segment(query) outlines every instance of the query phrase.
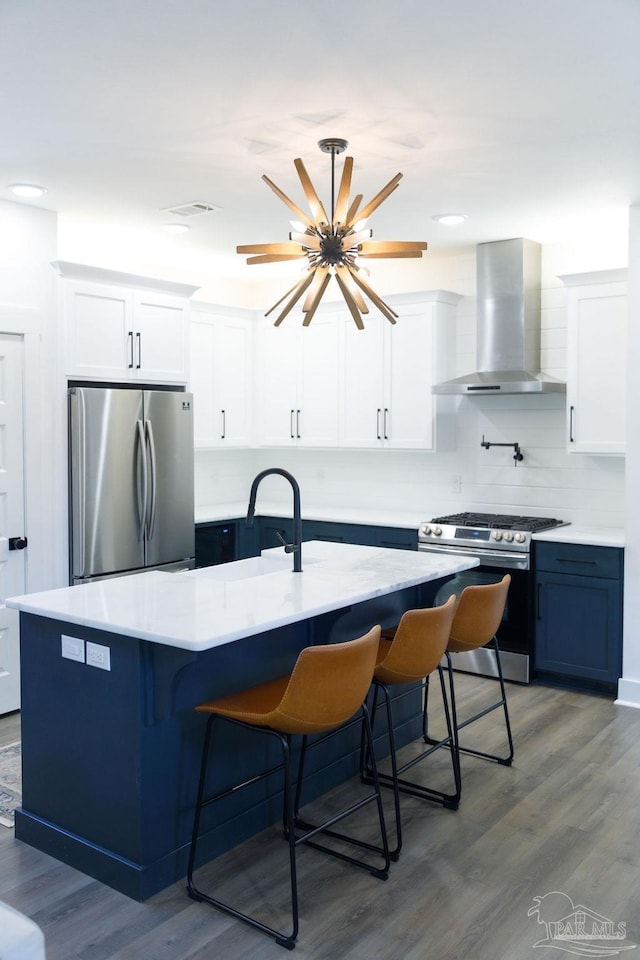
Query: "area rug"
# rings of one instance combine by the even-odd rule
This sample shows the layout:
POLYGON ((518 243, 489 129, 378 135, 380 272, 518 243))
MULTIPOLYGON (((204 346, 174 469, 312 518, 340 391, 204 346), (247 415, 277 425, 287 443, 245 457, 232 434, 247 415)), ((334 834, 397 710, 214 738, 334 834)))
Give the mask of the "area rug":
POLYGON ((10 828, 14 827, 14 817, 15 809, 19 807, 21 802, 21 743, 18 741, 0 748, 0 825, 10 828))

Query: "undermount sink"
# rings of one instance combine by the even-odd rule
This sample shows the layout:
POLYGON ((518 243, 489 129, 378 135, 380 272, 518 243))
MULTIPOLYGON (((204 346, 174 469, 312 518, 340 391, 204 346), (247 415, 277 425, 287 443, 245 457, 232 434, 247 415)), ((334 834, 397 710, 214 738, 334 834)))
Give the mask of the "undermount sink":
MULTIPOLYGON (((225 582, 229 582, 254 578, 274 573, 292 572, 292 560, 290 555, 281 556, 263 556, 253 557, 233 562, 220 564, 206 569, 206 577, 225 582)), ((318 562, 313 560, 305 560, 305 565, 318 562)))

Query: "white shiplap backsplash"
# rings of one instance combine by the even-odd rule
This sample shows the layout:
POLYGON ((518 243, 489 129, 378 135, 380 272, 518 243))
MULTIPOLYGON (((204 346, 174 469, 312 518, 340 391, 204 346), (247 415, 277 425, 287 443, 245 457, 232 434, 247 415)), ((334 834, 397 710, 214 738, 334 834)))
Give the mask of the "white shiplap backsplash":
MULTIPOLYGON (((258 449, 241 451, 199 452, 196 456, 196 495, 198 503, 218 503, 247 498, 251 480, 258 470, 275 465, 292 470, 301 485, 303 501, 314 505, 413 511, 424 520, 443 512, 470 510, 552 516, 574 523, 622 527, 624 523, 624 458, 568 454, 566 448, 565 414, 566 402, 564 394, 459 398, 456 419, 456 445, 454 451, 439 453, 380 451, 258 449), (482 436, 491 442, 518 443, 525 457, 516 467, 511 448, 481 448, 482 436)), ((457 375, 463 374, 475 368, 475 251, 465 255, 440 261, 438 273, 430 276, 431 286, 453 290, 464 295, 457 312, 457 375)), ((545 262, 553 259, 543 255, 543 279, 541 325, 541 368, 547 373, 563 379, 566 374, 566 326, 565 291, 554 272, 545 276, 545 262)), ((268 497, 288 503, 287 492, 274 486, 268 497)))

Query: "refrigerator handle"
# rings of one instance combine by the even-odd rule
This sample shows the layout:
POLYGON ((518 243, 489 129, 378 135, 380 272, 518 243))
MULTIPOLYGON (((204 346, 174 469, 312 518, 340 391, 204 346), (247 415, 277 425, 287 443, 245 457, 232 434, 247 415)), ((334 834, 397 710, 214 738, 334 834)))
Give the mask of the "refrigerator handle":
POLYGON ((147 537, 150 541, 154 535, 156 512, 156 505, 157 499, 156 494, 157 480, 156 457, 152 423, 150 420, 145 420, 145 429, 148 453, 149 453, 151 499, 149 514, 149 518, 147 530, 147 537))
POLYGON ((147 460, 145 446, 144 428, 142 420, 136 420, 137 442, 136 459, 140 469, 136 470, 137 484, 138 527, 137 536, 138 541, 142 541, 144 537, 147 508, 147 492, 148 488, 147 471, 147 460))
POLYGON ((86 507, 86 465, 85 460, 86 450, 85 443, 86 421, 85 400, 83 390, 76 390, 72 396, 76 402, 78 422, 76 436, 77 448, 75 457, 77 490, 76 506, 77 516, 74 520, 73 565, 73 576, 83 576, 85 572, 85 529, 86 507))

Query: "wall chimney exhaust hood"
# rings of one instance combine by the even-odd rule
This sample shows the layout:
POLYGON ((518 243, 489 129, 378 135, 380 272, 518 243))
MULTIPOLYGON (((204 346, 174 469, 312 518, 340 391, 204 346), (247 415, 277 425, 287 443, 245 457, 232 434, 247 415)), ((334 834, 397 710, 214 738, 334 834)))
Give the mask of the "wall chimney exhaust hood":
POLYGON ((566 392, 566 383, 540 373, 540 331, 541 249, 539 244, 521 238, 478 244, 477 249, 477 336, 475 372, 435 385, 432 389, 433 394, 486 395, 566 392))

